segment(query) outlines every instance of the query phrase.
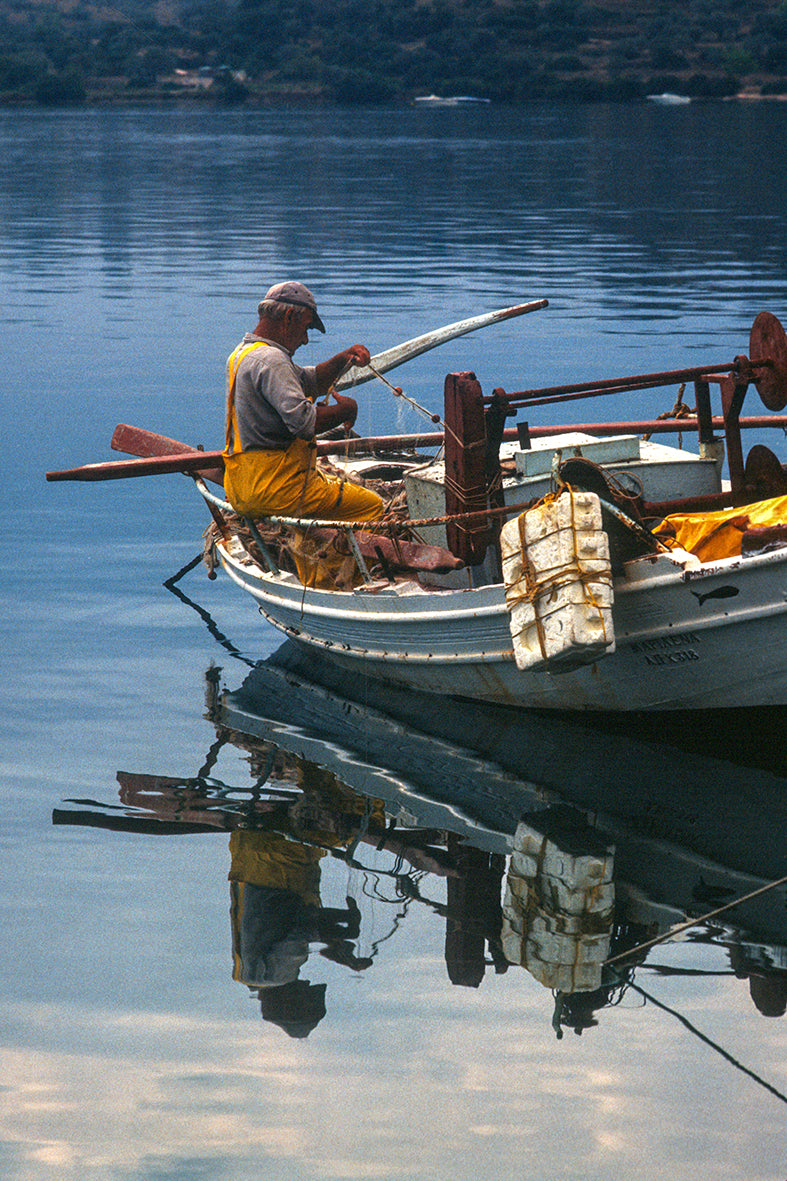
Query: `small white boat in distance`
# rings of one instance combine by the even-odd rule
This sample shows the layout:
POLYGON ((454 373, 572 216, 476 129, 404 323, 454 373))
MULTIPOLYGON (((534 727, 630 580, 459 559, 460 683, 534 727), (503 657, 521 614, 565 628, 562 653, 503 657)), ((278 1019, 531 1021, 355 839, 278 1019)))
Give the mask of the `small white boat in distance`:
POLYGON ((456 106, 470 104, 488 104, 492 101, 487 98, 465 95, 444 97, 434 94, 423 96, 416 96, 413 102, 434 106, 456 106))
POLYGON ((668 92, 659 93, 646 96, 649 101, 661 105, 667 105, 671 106, 682 105, 688 105, 691 101, 690 97, 668 92))

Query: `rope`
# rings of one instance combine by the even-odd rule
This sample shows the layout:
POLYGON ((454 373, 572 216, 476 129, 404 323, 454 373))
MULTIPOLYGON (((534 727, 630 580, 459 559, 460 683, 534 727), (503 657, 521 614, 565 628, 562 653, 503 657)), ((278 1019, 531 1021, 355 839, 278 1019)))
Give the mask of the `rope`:
MULTIPOLYGON (((514 515, 534 506, 532 501, 498 507, 490 507, 465 513, 451 514, 433 518, 392 520, 387 522, 399 529, 420 528, 470 520, 478 520, 488 517, 496 517, 514 515)), ((348 526, 355 530, 371 530, 372 526, 378 526, 381 522, 339 520, 308 518, 294 518, 270 515, 258 518, 259 520, 294 527, 306 528, 310 526, 316 526, 324 528, 344 528, 348 526)), ((231 514, 235 511, 228 502, 217 497, 209 491, 201 479, 194 481, 198 486, 203 498, 231 514)))
POLYGON ((204 552, 197 555, 185 565, 175 574, 166 579, 163 585, 168 588, 172 587, 187 573, 204 561, 204 552))
POLYGON ((747 1067, 721 1046, 701 1031, 687 1018, 675 1009, 660 1001, 644 989, 630 981, 627 986, 638 993, 657 1008, 675 1018, 681 1025, 698 1038, 702 1042, 719 1053, 721 1057, 761 1086, 767 1091, 783 1102, 787 1104, 787 1096, 747 1067))
MULTIPOLYGON (((686 382, 680 384, 675 402, 671 410, 663 412, 657 416, 656 421, 663 421, 671 419, 687 419, 696 418, 697 412, 696 407, 693 409, 683 402, 683 397, 686 387, 686 382)), ((646 442, 651 438, 652 432, 648 432, 642 437, 646 442)), ((679 446, 682 446, 682 432, 678 432, 678 438, 679 446)))
MULTIPOLYGON (((493 490, 487 488, 485 483, 475 485, 468 487, 461 487, 451 478, 446 470, 444 474, 444 486, 447 494, 452 494, 457 502, 464 503, 469 506, 465 513, 456 515, 466 519, 470 512, 483 513, 483 507, 486 503, 488 494, 493 490)), ((471 529, 457 521, 457 526, 460 531, 471 533, 471 529)), ((486 529, 486 516, 484 515, 481 522, 482 529, 486 529)), ((446 522, 453 518, 445 517, 446 522)))

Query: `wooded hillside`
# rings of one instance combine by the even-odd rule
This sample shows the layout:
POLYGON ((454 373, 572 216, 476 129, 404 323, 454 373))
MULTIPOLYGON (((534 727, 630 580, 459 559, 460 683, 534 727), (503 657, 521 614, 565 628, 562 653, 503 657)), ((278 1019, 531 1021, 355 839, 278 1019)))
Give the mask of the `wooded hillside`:
POLYGON ((119 0, 115 3, 83 0, 0 0, 0 103, 50 103, 176 101, 255 104, 278 101, 358 103, 405 102, 422 93, 469 94, 510 102, 549 98, 624 101, 667 90, 710 99, 745 92, 764 96, 787 93, 787 0, 557 0, 224 0, 119 0))

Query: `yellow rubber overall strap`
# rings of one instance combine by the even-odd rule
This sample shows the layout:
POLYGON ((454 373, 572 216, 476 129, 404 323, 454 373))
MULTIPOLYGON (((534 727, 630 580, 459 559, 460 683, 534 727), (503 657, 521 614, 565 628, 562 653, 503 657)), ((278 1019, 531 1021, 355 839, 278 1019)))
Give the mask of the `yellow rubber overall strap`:
POLYGON ((234 453, 234 438, 240 443, 240 439, 235 409, 235 384, 239 367, 244 358, 256 349, 263 347, 270 347, 264 342, 259 341, 243 345, 239 345, 229 358, 227 364, 227 410, 225 430, 225 454, 230 455, 234 453))

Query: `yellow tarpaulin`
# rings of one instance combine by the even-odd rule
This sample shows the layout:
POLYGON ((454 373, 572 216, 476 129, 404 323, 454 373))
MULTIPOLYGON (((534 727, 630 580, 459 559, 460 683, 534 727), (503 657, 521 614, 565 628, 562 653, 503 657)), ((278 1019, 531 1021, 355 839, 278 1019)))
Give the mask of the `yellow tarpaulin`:
POLYGON ((787 523, 787 495, 751 504, 713 512, 689 514, 675 514, 668 517, 652 532, 662 541, 669 546, 683 549, 694 554, 704 562, 740 555, 742 537, 748 528, 759 528, 787 523))

